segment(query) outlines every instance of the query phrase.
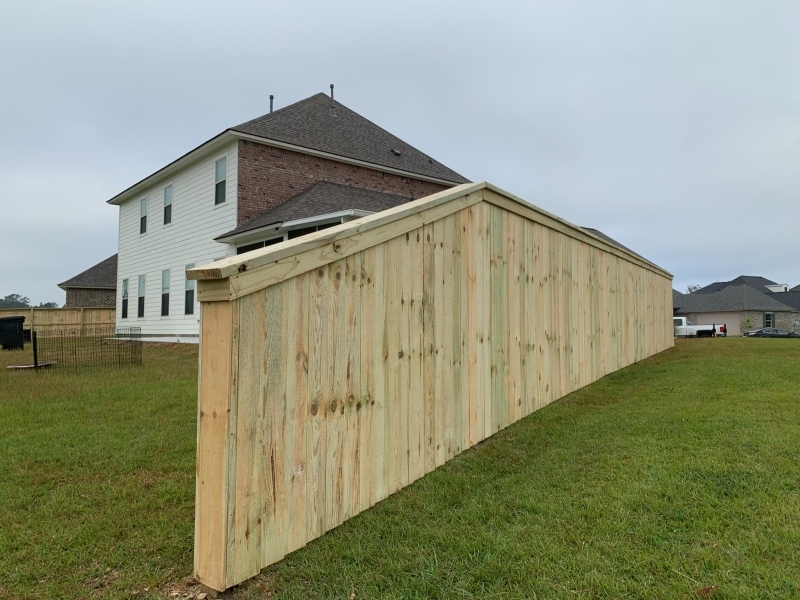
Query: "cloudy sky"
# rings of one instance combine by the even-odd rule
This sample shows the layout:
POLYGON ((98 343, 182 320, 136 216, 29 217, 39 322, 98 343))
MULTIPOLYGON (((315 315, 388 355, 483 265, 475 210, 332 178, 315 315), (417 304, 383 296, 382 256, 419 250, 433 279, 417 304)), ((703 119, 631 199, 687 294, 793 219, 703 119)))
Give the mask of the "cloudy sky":
POLYGON ((151 1, 41 2, 29 0, 0 6, 0 296, 17 292, 38 301, 65 301, 58 284, 117 251, 117 209, 104 201, 226 128, 267 112, 270 93, 280 107, 336 85, 337 100, 471 179, 489 181, 575 223, 600 229, 675 274, 674 288, 749 274, 795 285, 800 282, 800 6, 797 1, 632 1, 416 2, 179 2, 151 1))

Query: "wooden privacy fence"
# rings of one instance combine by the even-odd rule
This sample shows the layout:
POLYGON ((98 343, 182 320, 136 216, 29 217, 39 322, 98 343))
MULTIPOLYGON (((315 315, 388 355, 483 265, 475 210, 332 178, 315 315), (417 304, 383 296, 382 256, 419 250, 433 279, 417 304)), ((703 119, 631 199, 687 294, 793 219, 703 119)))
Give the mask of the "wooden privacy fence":
POLYGON ((35 329, 40 331, 61 330, 67 331, 115 325, 116 310, 113 306, 108 308, 33 308, 11 309, 0 309, 0 317, 15 316, 25 316, 24 329, 35 329))
POLYGON ((219 591, 229 588, 446 462, 450 458, 543 406, 615 370, 673 346, 671 275, 653 264, 486 183, 467 184, 362 219, 190 271, 202 303, 198 424, 195 574, 200 582, 219 591))

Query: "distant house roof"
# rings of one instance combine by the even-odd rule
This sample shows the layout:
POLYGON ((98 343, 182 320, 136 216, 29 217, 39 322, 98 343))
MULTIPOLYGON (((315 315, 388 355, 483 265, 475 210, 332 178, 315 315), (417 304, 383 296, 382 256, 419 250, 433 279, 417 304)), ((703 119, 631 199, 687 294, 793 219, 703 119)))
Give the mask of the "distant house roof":
POLYGON ((782 292, 775 292, 770 294, 770 297, 788 306, 797 311, 800 311, 800 290, 796 291, 782 292))
POLYGON ((221 240, 244 233, 271 226, 277 227, 284 223, 352 210, 373 213, 391 208, 412 200, 413 198, 371 191, 356 187, 324 182, 319 182, 308 189, 245 223, 240 226, 214 239, 221 240))
POLYGON ((338 102, 335 103, 335 116, 330 112, 331 100, 327 95, 319 93, 310 97, 232 128, 231 130, 357 160, 458 183, 468 183, 467 179, 338 102))
POLYGON ((708 285, 692 293, 701 294, 716 292, 720 291, 725 288, 732 285, 748 285, 763 293, 768 293, 771 291, 765 286, 770 285, 776 285, 775 282, 760 276, 740 276, 730 281, 724 282, 716 282, 708 285))
POLYGON ((117 281, 117 253, 66 281, 57 285, 62 289, 75 288, 116 289, 117 281))
MULTIPOLYGON (((742 284, 730 285, 718 291, 702 293, 696 292, 689 294, 681 295, 679 312, 683 314, 693 313, 738 311, 757 311, 784 312, 793 311, 793 308, 775 299, 776 294, 764 294, 750 285, 742 284)), ((673 299, 676 294, 673 290, 673 299)))
POLYGON ((798 285, 792 288, 790 288, 789 292, 800 292, 800 284, 798 284, 798 285))
POLYGON ((638 257, 644 260, 648 260, 643 257, 629 248, 625 246, 609 236, 598 230, 593 228, 587 227, 583 227, 581 228, 612 244, 617 246, 638 257))
POLYGON ((678 291, 673 288, 672 290, 673 308, 673 312, 680 310, 680 309, 683 304, 683 299, 685 295, 678 291))

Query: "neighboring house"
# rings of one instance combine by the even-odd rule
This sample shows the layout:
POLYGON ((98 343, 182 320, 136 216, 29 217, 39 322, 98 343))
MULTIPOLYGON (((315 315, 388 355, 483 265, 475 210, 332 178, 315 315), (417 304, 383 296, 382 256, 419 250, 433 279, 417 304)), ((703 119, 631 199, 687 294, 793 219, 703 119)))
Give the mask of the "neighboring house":
POLYGON ((185 269, 292 238, 394 206, 467 182, 462 176, 324 94, 319 94, 225 131, 112 198, 109 203, 119 206, 119 246, 116 285, 117 326, 139 326, 146 335, 197 335, 199 312, 193 281, 185 279, 185 269))
POLYGON ((776 327, 793 331, 800 331, 800 292, 787 291, 789 285, 776 283, 763 277, 742 276, 727 282, 716 282, 689 294, 683 294, 673 289, 673 311, 676 316, 685 316, 697 325, 726 325, 729 335, 740 335, 749 330, 765 327, 776 327))
POLYGON ((57 286, 66 291, 66 308, 91 307, 114 307, 116 302, 117 272, 117 253, 57 286))

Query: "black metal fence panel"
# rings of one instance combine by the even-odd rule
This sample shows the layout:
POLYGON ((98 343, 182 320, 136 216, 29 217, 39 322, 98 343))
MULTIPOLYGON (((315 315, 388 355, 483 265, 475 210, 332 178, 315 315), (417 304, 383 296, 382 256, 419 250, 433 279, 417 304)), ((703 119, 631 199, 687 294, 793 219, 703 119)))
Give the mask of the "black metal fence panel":
POLYGON ((32 340, 35 367, 49 365, 53 367, 77 369, 89 367, 110 366, 128 367, 142 365, 141 327, 106 327, 84 328, 80 330, 63 330, 33 331, 32 340))

